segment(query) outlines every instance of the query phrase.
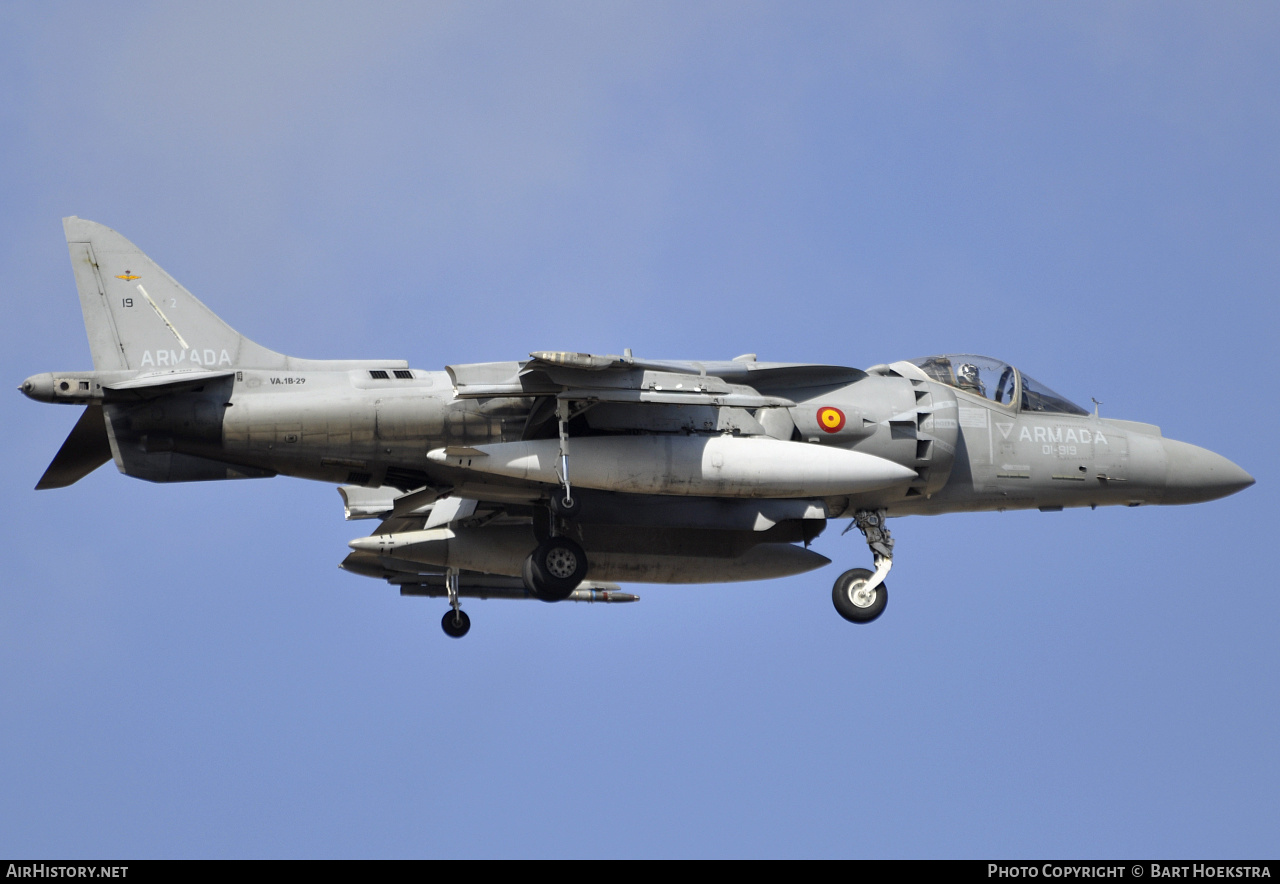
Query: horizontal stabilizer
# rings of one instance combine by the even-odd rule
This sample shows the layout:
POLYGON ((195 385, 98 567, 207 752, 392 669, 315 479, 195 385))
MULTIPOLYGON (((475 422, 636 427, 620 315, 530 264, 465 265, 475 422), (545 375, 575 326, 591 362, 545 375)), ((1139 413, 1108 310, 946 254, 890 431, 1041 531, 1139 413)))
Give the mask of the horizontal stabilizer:
POLYGON ((85 410, 36 486, 37 490, 65 487, 73 484, 111 459, 112 455, 101 405, 90 405, 85 410))
POLYGON ((185 371, 160 374, 143 375, 119 382, 104 384, 104 389, 117 393, 129 393, 144 398, 173 393, 204 385, 211 382, 231 378, 235 372, 227 371, 185 371))

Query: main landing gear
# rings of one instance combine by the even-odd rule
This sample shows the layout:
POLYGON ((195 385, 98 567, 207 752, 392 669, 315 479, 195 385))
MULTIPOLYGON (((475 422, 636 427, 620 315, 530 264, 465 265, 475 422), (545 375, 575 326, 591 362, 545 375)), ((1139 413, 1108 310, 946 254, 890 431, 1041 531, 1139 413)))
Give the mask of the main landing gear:
POLYGON ((579 545, 571 539, 561 536, 552 536, 542 542, 525 560, 522 570, 522 577, 527 588, 540 600, 550 602, 566 600, 586 576, 588 565, 585 553, 579 545))
MULTIPOLYGON (((548 602, 562 601, 569 598, 586 577, 589 565, 585 551, 572 539, 557 533, 558 523, 576 518, 581 511, 581 501, 573 498, 569 474, 569 441, 567 425, 573 415, 569 401, 561 400, 557 402, 560 446, 560 479, 564 490, 552 495, 546 510, 534 513, 534 534, 540 542, 523 562, 521 576, 526 588, 538 599, 548 602)), ((460 608, 458 597, 458 571, 451 568, 446 575, 446 587, 451 608, 442 618, 442 628, 449 637, 460 638, 470 630, 470 619, 460 608)))
POLYGON ((588 568, 586 554, 578 544, 570 538, 556 534, 557 519, 572 519, 578 515, 581 507, 580 501, 573 498, 569 471, 569 447, 568 424, 572 416, 571 403, 561 398, 557 403, 557 414, 560 460, 559 475, 564 491, 551 496, 545 536, 523 564, 522 577, 527 588, 538 599, 549 602, 566 600, 586 576, 588 568))
POLYGON ((856 623, 868 623, 879 617, 887 605, 887 587, 883 580, 892 566, 893 539, 885 526, 886 510, 860 510, 855 514, 852 526, 856 525, 864 535, 871 550, 876 568, 874 572, 862 568, 852 569, 841 574, 833 584, 832 599, 837 612, 848 621, 856 623))
MULTIPOLYGON (((553 536, 546 539, 525 559, 522 570, 522 577, 526 587, 538 599, 549 603, 568 599, 586 576, 588 565, 585 553, 575 541, 563 536, 553 536)), ((470 618, 459 606, 459 572, 451 568, 444 577, 450 608, 443 616, 441 626, 446 635, 456 639, 466 635, 470 628, 470 618)))

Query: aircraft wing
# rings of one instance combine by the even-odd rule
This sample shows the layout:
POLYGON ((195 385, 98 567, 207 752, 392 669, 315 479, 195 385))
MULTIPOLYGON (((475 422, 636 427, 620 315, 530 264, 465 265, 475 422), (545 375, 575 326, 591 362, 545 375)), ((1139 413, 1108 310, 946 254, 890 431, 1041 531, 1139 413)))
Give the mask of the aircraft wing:
POLYGON ((849 367, 815 364, 761 363, 743 360, 711 362, 638 360, 633 357, 535 350, 526 361, 447 366, 459 398, 482 398, 506 396, 551 396, 571 400, 644 404, 688 404, 754 408, 795 406, 787 391, 847 384, 866 375, 861 370, 849 367))

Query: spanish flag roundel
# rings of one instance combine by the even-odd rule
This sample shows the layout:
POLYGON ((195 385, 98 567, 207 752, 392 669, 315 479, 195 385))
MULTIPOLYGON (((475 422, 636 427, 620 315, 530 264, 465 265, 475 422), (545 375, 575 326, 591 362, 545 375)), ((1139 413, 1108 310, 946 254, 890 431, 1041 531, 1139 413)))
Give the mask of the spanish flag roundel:
POLYGON ((828 433, 835 433, 844 428, 846 421, 845 415, 840 409, 828 406, 819 409, 817 413, 818 423, 822 430, 828 433))

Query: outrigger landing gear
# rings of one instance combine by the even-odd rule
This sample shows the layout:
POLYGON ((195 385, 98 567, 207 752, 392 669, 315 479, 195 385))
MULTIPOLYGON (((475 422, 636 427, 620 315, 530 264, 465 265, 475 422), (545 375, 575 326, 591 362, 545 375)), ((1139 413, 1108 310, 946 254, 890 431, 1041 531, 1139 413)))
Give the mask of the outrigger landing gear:
POLYGON ((455 569, 449 569, 446 574, 446 588, 451 608, 444 616, 441 624, 445 634, 453 638, 460 638, 468 633, 470 626, 470 620, 467 614, 460 609, 459 594, 459 572, 455 569))
POLYGON ((557 518, 567 518, 577 514, 580 508, 579 503, 573 498, 569 473, 569 443, 567 427, 571 416, 570 403, 565 399, 556 402, 560 446, 560 478, 563 485, 563 493, 554 495, 549 504, 549 534, 525 560, 522 569, 522 577, 526 586, 538 599, 549 602, 561 601, 568 598, 586 576, 588 568, 586 555, 582 548, 570 538, 557 535, 557 518))
POLYGON ((886 510, 860 510, 854 514, 854 524, 862 531, 871 550, 876 568, 874 572, 862 568, 846 571, 835 581, 832 594, 834 607, 843 618, 853 623, 867 623, 879 617, 887 605, 887 587, 883 580, 892 566, 893 539, 885 526, 886 510))

